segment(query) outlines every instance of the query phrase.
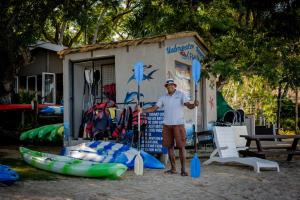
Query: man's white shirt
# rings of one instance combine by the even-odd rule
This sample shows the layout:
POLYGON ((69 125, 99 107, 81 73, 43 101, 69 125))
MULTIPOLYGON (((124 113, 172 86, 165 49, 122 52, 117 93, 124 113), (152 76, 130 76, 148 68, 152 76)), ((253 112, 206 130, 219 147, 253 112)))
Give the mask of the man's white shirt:
POLYGON ((184 116, 184 103, 188 102, 188 100, 186 96, 183 92, 176 90, 175 91, 171 96, 167 93, 159 98, 158 102, 156 104, 159 108, 163 108, 164 112, 164 119, 163 124, 168 125, 181 125, 185 123, 184 116))

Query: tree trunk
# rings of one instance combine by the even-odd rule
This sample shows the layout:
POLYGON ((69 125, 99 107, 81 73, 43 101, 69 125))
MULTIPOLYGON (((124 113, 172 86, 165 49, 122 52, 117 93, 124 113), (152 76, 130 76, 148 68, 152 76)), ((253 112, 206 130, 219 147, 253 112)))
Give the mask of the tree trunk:
POLYGON ((277 136, 279 133, 280 125, 280 121, 281 115, 280 117, 281 111, 281 102, 282 104, 281 100, 282 96, 281 97, 282 93, 282 85, 280 84, 278 88, 277 103, 277 128, 276 132, 277 136))
POLYGON ((96 43, 98 36, 99 29, 101 21, 101 20, 103 17, 105 13, 104 9, 99 16, 97 20, 96 29, 95 30, 93 39, 92 44, 96 44, 96 43))
POLYGON ((12 99, 13 82, 14 80, 15 66, 13 63, 15 54, 13 53, 15 52, 10 49, 6 49, 4 48, 0 50, 0 61, 1 59, 0 66, 0 72, 1 70, 0 77, 0 104, 7 104, 11 103, 12 99))
POLYGON ((298 88, 297 86, 295 91, 296 95, 294 96, 296 96, 295 107, 295 134, 298 134, 298 129, 299 131, 298 124, 298 88))
POLYGON ((66 21, 64 20, 60 28, 59 33, 58 43, 59 45, 63 45, 63 41, 64 33, 66 26, 66 21))

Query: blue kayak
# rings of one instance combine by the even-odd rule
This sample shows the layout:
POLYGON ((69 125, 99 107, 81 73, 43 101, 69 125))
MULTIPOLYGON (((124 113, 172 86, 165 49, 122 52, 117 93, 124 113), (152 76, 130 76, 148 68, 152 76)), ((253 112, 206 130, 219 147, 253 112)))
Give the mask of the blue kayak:
MULTIPOLYGON (((91 142, 84 143, 77 145, 64 148, 61 154, 65 156, 69 156, 74 158, 103 163, 121 163, 125 165, 129 168, 134 168, 134 161, 135 157, 138 153, 137 149, 119 143, 104 141, 93 141, 91 142)), ((162 169, 166 167, 157 159, 153 156, 141 150, 141 155, 143 159, 145 168, 158 169, 162 169)))
POLYGON ((64 106, 48 106, 44 108, 39 112, 43 113, 52 114, 62 115, 64 112, 64 106))
POLYGON ((2 183, 6 185, 11 185, 16 181, 19 179, 19 174, 13 170, 9 167, 4 165, 0 165, 0 183, 2 183))

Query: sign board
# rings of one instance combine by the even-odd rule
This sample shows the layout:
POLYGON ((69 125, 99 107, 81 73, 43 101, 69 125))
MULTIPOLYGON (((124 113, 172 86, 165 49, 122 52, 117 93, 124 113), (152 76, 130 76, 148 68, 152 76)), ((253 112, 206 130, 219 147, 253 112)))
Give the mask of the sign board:
MULTIPOLYGON (((166 149, 162 147, 162 135, 163 123, 164 111, 160 110, 158 110, 158 111, 150 113, 146 113, 147 115, 148 124, 145 131, 145 136, 141 138, 141 149, 149 153, 165 153, 166 149)), ((194 128, 194 124, 191 122, 187 123, 185 123, 186 137, 186 146, 193 146, 194 144, 193 138, 194 128)))
POLYGON ((150 153, 162 153, 163 149, 162 148, 162 133, 163 123, 164 111, 160 110, 158 110, 158 111, 150 113, 147 113, 147 116, 148 124, 145 131, 145 136, 141 138, 141 146, 142 150, 143 150, 150 153))

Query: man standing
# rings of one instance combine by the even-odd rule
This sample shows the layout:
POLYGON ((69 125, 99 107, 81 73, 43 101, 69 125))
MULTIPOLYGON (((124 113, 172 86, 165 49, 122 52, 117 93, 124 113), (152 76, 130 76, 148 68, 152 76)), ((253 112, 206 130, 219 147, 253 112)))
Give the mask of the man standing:
POLYGON ((171 169, 167 170, 165 173, 171 174, 175 174, 177 173, 176 169, 174 149, 175 144, 174 141, 176 142, 176 146, 179 150, 179 154, 181 165, 181 176, 188 176, 185 168, 186 158, 185 146, 186 142, 186 134, 184 125, 185 121, 184 116, 184 106, 190 109, 194 108, 199 105, 198 101, 194 101, 194 103, 189 103, 187 97, 180 91, 176 90, 177 85, 175 84, 173 79, 168 79, 165 84, 166 90, 167 88, 167 93, 159 98, 158 102, 153 106, 149 108, 145 109, 139 109, 139 112, 153 112, 160 108, 164 109, 163 134, 163 146, 167 148, 170 161, 171 165, 171 169))

